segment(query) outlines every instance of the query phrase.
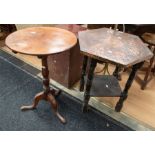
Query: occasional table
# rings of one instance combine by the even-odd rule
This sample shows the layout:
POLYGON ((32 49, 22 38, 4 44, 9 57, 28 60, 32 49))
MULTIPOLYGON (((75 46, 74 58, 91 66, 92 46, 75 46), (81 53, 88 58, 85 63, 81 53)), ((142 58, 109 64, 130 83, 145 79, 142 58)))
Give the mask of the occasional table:
POLYGON ((123 102, 127 99, 128 91, 131 86, 137 71, 143 64, 146 59, 150 59, 153 55, 147 46, 143 43, 139 37, 126 33, 106 28, 102 28, 100 29, 90 30, 79 32, 79 38, 80 48, 81 52, 84 56, 83 66, 82 71, 80 85, 80 90, 83 91, 85 85, 84 100, 83 111, 87 111, 89 99, 93 96, 98 97, 121 97, 116 105, 115 109, 117 112, 120 111, 123 106, 123 102), (117 65, 113 75, 99 75, 93 76, 94 72, 97 62, 106 62, 111 63, 117 65), (122 91, 119 85, 117 78, 117 74, 120 67, 128 67, 132 65, 132 70, 126 83, 124 90, 122 91), (88 57, 90 60, 88 73, 86 77, 86 87, 85 84, 85 79, 88 57))
MULTIPOLYGON (((72 33, 66 30, 58 28, 52 27, 31 27, 33 28, 28 28, 17 31, 11 34, 7 37, 5 42, 8 47, 14 52, 30 55, 36 56, 42 59, 42 65, 43 85, 43 91, 37 94, 34 98, 33 104, 29 106, 23 106, 22 105, 21 110, 26 110, 35 109, 41 99, 49 101, 56 115, 62 123, 65 123, 66 121, 64 117, 62 117, 58 111, 58 104, 55 99, 55 97, 58 93, 59 92, 54 89, 50 89, 49 82, 49 73, 47 61, 48 56, 51 55, 58 54, 67 50, 71 48, 76 44, 77 40, 76 36, 72 33)), ((63 66, 63 61, 62 64, 63 66)))

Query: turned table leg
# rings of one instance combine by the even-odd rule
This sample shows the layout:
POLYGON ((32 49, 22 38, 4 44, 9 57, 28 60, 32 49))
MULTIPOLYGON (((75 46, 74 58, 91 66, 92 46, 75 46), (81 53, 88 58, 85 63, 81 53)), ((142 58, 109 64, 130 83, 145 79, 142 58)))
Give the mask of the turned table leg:
POLYGON ((84 86, 85 82, 84 77, 86 74, 86 70, 87 66, 88 58, 87 56, 84 56, 83 63, 81 76, 80 83, 80 91, 83 91, 84 90, 84 86))
POLYGON ((115 110, 117 112, 121 111, 121 110, 123 106, 123 102, 127 99, 128 93, 129 90, 132 84, 135 77, 136 73, 141 66, 142 68, 142 66, 144 62, 140 62, 140 63, 133 65, 132 70, 130 74, 124 89, 122 93, 121 92, 121 96, 119 100, 116 105, 115 110))
POLYGON ((43 59, 42 60, 42 67, 43 83, 43 87, 44 91, 37 94, 34 99, 33 104, 28 106, 23 106, 22 105, 21 110, 25 111, 23 110, 28 110, 35 109, 38 104, 40 100, 45 100, 49 101, 49 102, 51 105, 56 115, 62 123, 66 123, 66 120, 59 114, 58 109, 58 103, 56 101, 54 96, 58 95, 59 93, 59 91, 53 90, 55 89, 50 90, 49 81, 49 73, 47 61, 47 56, 43 56, 39 58, 43 59))
POLYGON ((87 78, 86 87, 84 94, 84 99, 83 112, 87 111, 88 109, 88 104, 90 97, 90 91, 92 84, 94 73, 94 72, 97 62, 96 60, 92 58, 90 61, 90 65, 87 78))
POLYGON ((113 73, 113 77, 114 76, 119 80, 121 80, 121 76, 120 71, 123 69, 118 65, 116 65, 116 67, 113 73))

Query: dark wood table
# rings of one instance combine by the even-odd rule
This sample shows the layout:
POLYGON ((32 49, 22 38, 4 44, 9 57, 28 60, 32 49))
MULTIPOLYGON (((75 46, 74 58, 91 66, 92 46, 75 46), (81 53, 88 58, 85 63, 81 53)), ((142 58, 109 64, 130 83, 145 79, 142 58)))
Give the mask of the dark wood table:
MULTIPOLYGON (((47 57, 50 55, 58 54, 67 50, 71 48, 76 44, 77 40, 76 36, 72 33, 66 30, 58 28, 52 27, 35 27, 31 28, 28 28, 14 32, 7 37, 5 42, 8 47, 13 51, 19 53, 36 56, 42 59, 42 64, 43 85, 44 90, 36 95, 34 99, 33 104, 29 106, 23 106, 22 105, 21 110, 26 110, 35 109, 41 99, 48 100, 51 105, 56 115, 62 123, 66 122, 65 118, 64 118, 59 114, 58 109, 58 105, 56 101, 54 95, 55 97, 58 93, 59 92, 54 89, 50 89, 49 82, 49 73, 47 61, 47 57)), ((62 64, 63 66, 63 61, 62 64)))
POLYGON ((126 33, 121 32, 106 28, 102 28, 100 29, 90 30, 79 32, 79 37, 80 49, 84 57, 83 66, 80 84, 80 90, 83 91, 84 89, 86 70, 88 58, 90 58, 89 70, 88 71, 87 80, 84 95, 84 102, 83 111, 86 111, 88 107, 88 103, 91 96, 104 97, 120 97, 120 98, 115 108, 116 111, 120 111, 123 105, 124 100, 127 98, 129 88, 130 88, 135 76, 137 71, 143 64, 145 59, 150 59, 153 55, 147 46, 143 43, 139 37, 126 33), (93 73, 96 66, 97 62, 107 62, 117 65, 113 75, 97 76, 93 77, 93 73), (120 67, 128 67, 132 65, 132 70, 130 74, 124 89, 122 92, 117 79, 117 74, 120 67))

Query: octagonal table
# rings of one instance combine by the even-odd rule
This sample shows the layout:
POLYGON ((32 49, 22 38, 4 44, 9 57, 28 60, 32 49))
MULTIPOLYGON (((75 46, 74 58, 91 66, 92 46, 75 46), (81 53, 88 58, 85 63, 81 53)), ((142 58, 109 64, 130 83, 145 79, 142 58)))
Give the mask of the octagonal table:
POLYGON ((7 37, 5 42, 8 47, 13 51, 16 53, 26 54, 29 55, 38 56, 42 61, 42 68, 43 82, 43 86, 44 90, 36 95, 34 99, 33 104, 29 106, 23 106, 22 105, 21 110, 26 110, 35 109, 41 99, 48 100, 51 105, 56 115, 62 123, 66 122, 65 118, 62 117, 58 111, 58 105, 56 101, 54 96, 58 95, 58 91, 54 89, 50 89, 49 82, 49 73, 47 61, 47 57, 50 55, 60 54, 58 53, 64 52, 71 48, 76 44, 77 40, 76 36, 72 33, 66 30, 58 28, 52 27, 34 27, 32 28, 28 28, 17 31, 11 34, 7 37))
POLYGON ((80 84, 80 90, 82 91, 84 88, 84 77, 86 74, 86 69, 88 58, 90 58, 90 62, 85 91, 84 94, 84 100, 83 111, 86 111, 88 107, 88 103, 91 96, 104 97, 120 97, 120 98, 115 108, 116 111, 120 111, 123 106, 123 102, 127 97, 129 88, 130 88, 135 76, 137 71, 143 64, 146 59, 150 59, 153 55, 149 49, 141 40, 138 36, 133 35, 110 29, 106 28, 102 28, 100 29, 90 30, 79 32, 79 37, 80 49, 84 57, 82 72, 80 84), (97 62, 107 62, 117 65, 113 75, 97 76, 93 77, 93 73, 96 66, 97 62), (128 67, 132 65, 132 70, 130 74, 124 89, 122 92, 117 79, 117 74, 120 67, 128 67))

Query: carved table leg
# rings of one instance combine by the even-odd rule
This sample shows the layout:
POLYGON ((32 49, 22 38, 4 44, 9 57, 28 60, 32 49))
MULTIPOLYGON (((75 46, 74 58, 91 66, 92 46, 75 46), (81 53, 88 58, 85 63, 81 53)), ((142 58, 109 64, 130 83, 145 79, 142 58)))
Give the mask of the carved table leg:
POLYGON ((84 94, 84 99, 83 112, 87 111, 88 107, 88 103, 90 98, 90 91, 91 87, 94 74, 94 72, 97 62, 95 59, 91 59, 90 61, 90 65, 89 69, 88 74, 86 85, 86 88, 84 94))
POLYGON ((33 104, 29 106, 23 106, 22 105, 21 110, 28 110, 35 109, 39 102, 39 101, 43 99, 49 101, 52 106, 54 109, 54 111, 56 115, 62 123, 65 123, 66 122, 64 118, 59 114, 58 109, 58 105, 54 97, 54 96, 58 95, 59 91, 53 90, 55 89, 50 90, 49 81, 49 73, 47 61, 47 56, 42 56, 40 57, 42 60, 42 67, 43 83, 43 87, 44 91, 40 93, 35 96, 33 104))
POLYGON ((128 94, 128 90, 129 90, 132 84, 136 74, 137 70, 142 66, 144 62, 140 62, 142 63, 135 64, 132 68, 132 70, 130 74, 124 89, 119 100, 116 105, 115 110, 116 111, 118 112, 121 111, 122 107, 123 107, 123 103, 127 98, 128 94))
POLYGON ((85 85, 84 77, 86 74, 86 70, 87 66, 88 58, 87 56, 84 56, 83 64, 82 68, 82 72, 80 82, 80 91, 83 91, 84 89, 84 83, 85 85))

